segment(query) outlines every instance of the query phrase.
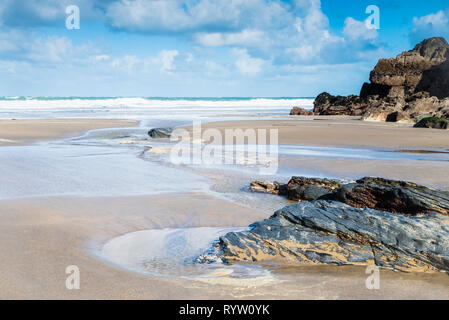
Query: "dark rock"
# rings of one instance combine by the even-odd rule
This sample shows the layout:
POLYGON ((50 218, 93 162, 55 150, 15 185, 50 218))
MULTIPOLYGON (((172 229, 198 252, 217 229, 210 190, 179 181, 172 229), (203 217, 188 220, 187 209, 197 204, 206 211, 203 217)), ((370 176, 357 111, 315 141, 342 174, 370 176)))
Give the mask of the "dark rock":
POLYGON ((317 178, 297 177, 293 177, 288 183, 286 187, 286 192, 285 194, 289 200, 297 201, 302 200, 308 201, 315 200, 329 193, 338 188, 342 185, 342 182, 338 180, 327 179, 317 178))
POLYGON ((399 54, 396 58, 380 59, 370 74, 370 83, 364 83, 360 92, 360 96, 336 97, 326 93, 322 93, 316 98, 314 112, 321 115, 361 115, 363 120, 378 121, 392 121, 390 122, 417 120, 420 116, 427 115, 443 117, 449 113, 449 56, 449 45, 444 38, 431 38, 423 41, 412 50, 399 54))
POLYGON ((255 182, 251 182, 249 189, 250 191, 254 192, 263 193, 267 193, 276 195, 280 194, 280 189, 282 185, 282 184, 277 182, 261 181, 253 181, 255 182))
POLYGON ((449 192, 431 189, 411 182, 385 179, 384 178, 366 177, 358 180, 354 183, 345 183, 339 180, 317 178, 297 177, 292 177, 288 184, 284 185, 276 182, 252 182, 250 189, 254 191, 283 195, 287 196, 288 200, 297 201, 330 200, 338 201, 352 206, 358 208, 368 208, 410 215, 435 213, 439 213, 443 215, 449 215, 449 192))
POLYGON ((251 231, 245 232, 229 233, 222 237, 216 247, 216 254, 224 261, 255 261, 279 259, 296 263, 347 265, 375 265, 402 271, 429 271, 442 270, 449 271, 449 225, 446 217, 436 214, 421 216, 409 216, 369 209, 355 208, 339 202, 316 201, 297 204, 283 208, 268 219, 251 225, 251 231))
POLYGON ((355 115, 353 116, 361 115, 363 111, 366 106, 359 97, 355 96, 350 96, 346 97, 340 96, 333 96, 328 93, 324 92, 317 97, 314 102, 314 108, 313 110, 314 114, 323 115, 355 115))
POLYGON ((154 139, 161 138, 170 138, 171 134, 173 131, 173 129, 171 128, 153 128, 155 129, 151 129, 148 133, 149 136, 154 139))
POLYGON ((407 122, 411 121, 410 117, 405 113, 401 111, 396 111, 392 113, 391 113, 386 117, 386 121, 389 122, 407 122))
POLYGON ((293 107, 290 113, 290 115, 308 116, 314 115, 314 112, 312 111, 307 110, 303 108, 297 107, 293 107))
POLYGON ((325 188, 329 190, 333 190, 340 187, 343 183, 342 181, 333 179, 321 178, 311 178, 299 176, 293 176, 289 182, 288 181, 288 185, 289 187, 298 186, 303 186, 312 185, 319 186, 325 188))
POLYGON ((289 188, 287 196, 288 196, 288 199, 293 200, 298 200, 311 201, 319 199, 319 198, 329 194, 329 190, 323 187, 318 186, 311 184, 310 185, 302 186, 294 186, 290 188, 289 188))
POLYGON ((449 121, 449 120, 442 118, 433 117, 429 117, 423 119, 414 125, 415 128, 424 128, 443 129, 448 129, 449 121))
POLYGON ((364 177, 364 178, 356 180, 356 183, 361 184, 369 184, 384 185, 393 186, 406 187, 423 189, 427 189, 427 187, 411 182, 398 180, 392 180, 383 178, 375 177, 364 177))
POLYGON ((449 192, 434 190, 425 187, 403 186, 388 184, 356 184, 345 185, 338 189, 335 194, 335 199, 339 201, 357 208, 369 208, 397 213, 416 215, 417 214, 439 213, 445 215, 449 215, 449 192))
POLYGON ((327 195, 341 186, 343 183, 342 181, 322 178, 292 177, 290 181, 286 184, 283 184, 278 182, 262 181, 255 181, 251 183, 249 189, 254 192, 274 194, 285 196, 290 200, 297 201, 302 200, 309 201, 318 199, 327 195))

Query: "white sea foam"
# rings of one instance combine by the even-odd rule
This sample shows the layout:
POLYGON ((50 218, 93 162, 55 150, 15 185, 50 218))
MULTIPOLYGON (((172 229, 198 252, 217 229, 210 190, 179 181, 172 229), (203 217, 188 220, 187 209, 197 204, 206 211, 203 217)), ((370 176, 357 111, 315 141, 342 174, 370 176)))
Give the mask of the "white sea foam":
POLYGON ((313 107, 313 99, 307 98, 191 98, 142 98, 138 97, 130 98, 35 98, 5 97, 0 99, 0 118, 31 118, 48 117, 52 118, 89 117, 128 118, 139 119, 154 116, 161 116, 168 115, 172 118, 178 116, 195 116, 219 114, 243 114, 276 115, 283 114, 288 115, 291 108, 297 106, 309 109, 313 107))

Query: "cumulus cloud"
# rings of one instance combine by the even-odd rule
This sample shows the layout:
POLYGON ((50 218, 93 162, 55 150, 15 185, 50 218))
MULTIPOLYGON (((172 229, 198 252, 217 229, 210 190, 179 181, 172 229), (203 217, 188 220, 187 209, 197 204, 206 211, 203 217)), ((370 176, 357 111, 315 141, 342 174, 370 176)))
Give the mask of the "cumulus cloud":
POLYGON ((93 55, 98 54, 98 49, 89 45, 74 45, 68 37, 58 36, 36 37, 33 33, 26 32, 22 30, 12 29, 0 30, 0 58, 10 61, 24 61, 40 65, 63 64, 72 64, 88 62, 89 58, 93 55))
POLYGON ((343 33, 349 41, 364 40, 375 40, 378 36, 378 31, 375 29, 370 29, 366 27, 365 21, 358 21, 352 18, 353 17, 348 17, 345 22, 343 33))
POLYGON ((161 71, 165 72, 169 72, 174 71, 176 67, 175 66, 174 62, 176 57, 179 56, 179 52, 176 50, 162 50, 159 54, 156 59, 156 63, 160 64, 160 67, 161 71))
POLYGON ((157 33, 182 36, 197 45, 210 48, 231 47, 246 49, 252 57, 272 61, 276 64, 317 63, 344 63, 353 58, 366 56, 359 51, 376 50, 378 46, 375 42, 377 31, 365 28, 362 22, 348 17, 342 35, 337 35, 331 30, 327 16, 322 12, 320 0, 297 0, 289 2, 280 0, 235 0, 229 1, 215 0, 64 0, 4 0, 0 6, 0 20, 8 26, 26 24, 42 25, 56 23, 63 24, 65 20, 64 8, 71 3, 80 6, 83 21, 89 17, 95 17, 96 21, 101 21, 107 26, 124 32, 157 33), (21 7, 28 8, 25 12, 19 11, 21 7), (362 45, 369 42, 369 47, 362 45))
POLYGON ((64 26, 66 17, 65 9, 71 5, 77 5, 80 9, 83 21, 103 20, 103 13, 104 7, 116 0, 29 0, 2 0, 0 6, 0 23, 8 27, 28 27, 32 28, 42 26, 64 26))
POLYGON ((449 39, 449 9, 445 10, 442 10, 435 13, 420 17, 414 17, 413 22, 414 27, 411 32, 411 37, 413 42, 419 42, 426 38, 440 36, 446 37, 446 39, 449 39))
POLYGON ((262 59, 258 58, 251 57, 248 53, 246 49, 233 49, 232 52, 233 55, 236 59, 235 65, 241 74, 249 76, 254 76, 262 72, 263 68, 267 66, 268 62, 262 59))
POLYGON ((319 0, 168 0, 3 0, 0 4, 0 47, 0 60, 7 61, 29 62, 36 66, 80 65, 95 68, 96 74, 107 74, 114 78, 121 72, 125 75, 160 74, 170 77, 175 74, 190 75, 197 79, 199 73, 208 77, 227 77, 233 79, 239 76, 252 77, 264 74, 274 77, 298 73, 298 66, 338 65, 375 59, 379 56, 378 31, 367 29, 364 22, 348 17, 342 30, 333 30, 319 0), (130 51, 117 55, 111 45, 98 48, 91 44, 80 44, 73 42, 66 36, 43 36, 26 27, 52 26, 65 27, 65 7, 71 4, 79 5, 83 30, 90 20, 110 28, 125 33, 137 33, 144 36, 161 35, 169 39, 165 48, 147 55, 130 51), (169 47, 178 38, 185 40, 192 46, 200 48, 195 57, 186 51, 184 45, 169 47), (21 11, 21 6, 28 9, 21 11))
POLYGON ((246 29, 242 31, 235 33, 199 33, 194 36, 195 41, 202 46, 211 47, 236 46, 254 47, 267 45, 270 40, 266 37, 264 32, 260 30, 252 30, 246 29))
POLYGON ((281 1, 253 0, 236 0, 232 1, 212 0, 181 0, 177 1, 157 0, 120 0, 109 3, 105 8, 106 16, 110 25, 115 28, 126 31, 153 32, 172 33, 177 32, 212 31, 218 32, 229 31, 239 31, 251 26, 266 26, 275 25, 286 22, 284 18, 288 13, 288 6, 281 1))

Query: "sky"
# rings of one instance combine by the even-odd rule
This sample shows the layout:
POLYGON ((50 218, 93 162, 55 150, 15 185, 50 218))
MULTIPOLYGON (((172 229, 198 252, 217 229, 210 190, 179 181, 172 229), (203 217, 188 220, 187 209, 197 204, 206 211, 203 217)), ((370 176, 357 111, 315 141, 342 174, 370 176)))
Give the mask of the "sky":
POLYGON ((425 38, 439 35, 449 40, 449 3, 445 0, 343 0, 111 0, 0 0, 0 96, 96 96, 193 97, 313 97, 325 90, 333 94, 358 94, 363 83, 369 79, 369 73, 380 57, 391 57, 410 49, 425 38), (379 8, 379 28, 368 28, 365 19, 372 23, 367 7, 373 5, 379 8), (74 5, 79 9, 79 29, 66 28, 76 22, 67 7, 74 5))

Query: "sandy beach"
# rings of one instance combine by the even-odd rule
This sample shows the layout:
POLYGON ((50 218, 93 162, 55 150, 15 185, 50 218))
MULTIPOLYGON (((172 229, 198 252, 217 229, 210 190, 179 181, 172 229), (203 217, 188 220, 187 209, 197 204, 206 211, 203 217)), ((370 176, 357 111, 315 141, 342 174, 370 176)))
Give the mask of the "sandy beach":
MULTIPOLYGON (((445 274, 409 274, 382 270, 381 290, 368 290, 365 286, 365 269, 357 267, 309 266, 264 266, 270 270, 269 276, 243 280, 225 276, 213 276, 190 279, 183 277, 160 277, 127 270, 106 260, 100 254, 101 248, 109 239, 135 231, 172 228, 225 227, 243 227, 270 216, 273 211, 255 208, 226 199, 218 194, 198 192, 168 193, 170 194, 101 197, 59 196, 47 197, 43 196, 0 200, 0 254, 2 258, 0 277, 0 299, 449 299, 449 277, 445 274), (80 270, 81 290, 67 290, 65 286, 65 267, 76 264, 80 270)), ((263 120, 257 121, 210 123, 202 127, 229 128, 279 128, 281 143, 306 145, 361 146, 409 149, 449 149, 448 131, 416 131, 407 127, 342 120, 297 121, 263 120)), ((105 120, 25 120, 12 124, 5 120, 0 125, 3 138, 25 143, 64 138, 79 134, 86 130, 98 128, 134 126, 136 122, 125 122, 105 120), (35 136, 33 131, 42 126, 48 129, 39 136, 35 136)), ((374 174, 403 178, 415 174, 415 180, 447 188, 447 163, 423 162, 416 161, 405 169, 402 162, 374 161, 365 163, 374 174)), ((358 160, 341 160, 337 162, 327 159, 302 161, 300 165, 290 158, 280 159, 294 168, 308 168, 323 172, 330 163, 337 163, 333 171, 353 173, 358 160)))
POLYGON ((42 141, 46 141, 66 138, 79 135, 89 130, 116 127, 131 127, 137 125, 137 121, 123 120, 93 119, 10 119, 0 119, 0 146, 5 145, 22 145, 42 141))
POLYGON ((164 278, 132 272, 108 263, 96 255, 95 249, 103 244, 107 239, 127 232, 151 228, 217 226, 232 226, 249 223, 264 218, 265 214, 225 202, 205 195, 181 194, 172 196, 112 198, 72 198, 32 199, 16 201, 1 201, 2 224, 0 228, 1 254, 5 258, 2 263, 0 298, 5 299, 357 299, 447 299, 449 280, 446 274, 400 274, 386 270, 382 270, 382 290, 370 291, 365 288, 365 268, 317 266, 275 268, 272 278, 246 281, 223 278, 200 279, 164 278), (65 285, 65 267, 75 264, 80 268, 81 285, 79 290, 66 290, 65 285))
POLYGON ((243 130, 250 129, 279 129, 279 144, 286 144, 339 147, 365 147, 370 148, 415 149, 444 149, 449 150, 449 130, 423 130, 419 128, 414 128, 409 124, 379 122, 359 121, 361 117, 335 116, 318 116, 296 117, 291 116, 289 120, 282 119, 276 120, 258 120, 224 121, 202 124, 203 131, 209 128, 216 128, 223 132, 227 129, 234 129, 238 128, 243 130))

